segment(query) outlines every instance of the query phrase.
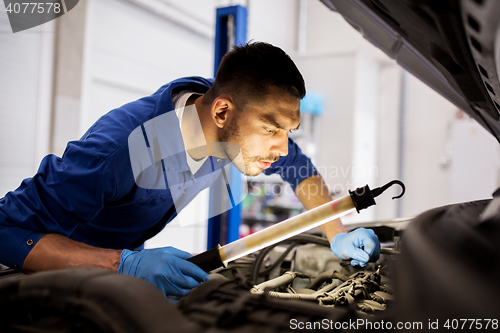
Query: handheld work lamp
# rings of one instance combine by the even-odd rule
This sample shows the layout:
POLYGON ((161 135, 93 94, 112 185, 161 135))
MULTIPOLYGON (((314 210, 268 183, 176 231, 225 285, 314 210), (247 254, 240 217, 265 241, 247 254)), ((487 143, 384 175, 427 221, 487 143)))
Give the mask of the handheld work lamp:
POLYGON ((349 191, 349 195, 327 203, 269 227, 223 246, 219 245, 216 247, 192 257, 188 261, 193 262, 205 271, 208 272, 214 269, 224 266, 229 262, 266 247, 343 216, 355 210, 359 213, 361 210, 376 204, 374 198, 378 196, 391 186, 398 183, 402 188, 402 193, 391 199, 401 198, 405 192, 405 186, 400 180, 393 180, 385 185, 371 190, 368 185, 358 188, 354 191, 349 191))

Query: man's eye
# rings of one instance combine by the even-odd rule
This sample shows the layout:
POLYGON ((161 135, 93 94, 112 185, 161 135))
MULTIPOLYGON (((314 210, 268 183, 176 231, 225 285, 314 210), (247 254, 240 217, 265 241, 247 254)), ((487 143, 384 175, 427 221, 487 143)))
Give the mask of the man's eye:
POLYGON ((266 128, 264 129, 269 133, 274 133, 274 131, 270 129, 266 128))

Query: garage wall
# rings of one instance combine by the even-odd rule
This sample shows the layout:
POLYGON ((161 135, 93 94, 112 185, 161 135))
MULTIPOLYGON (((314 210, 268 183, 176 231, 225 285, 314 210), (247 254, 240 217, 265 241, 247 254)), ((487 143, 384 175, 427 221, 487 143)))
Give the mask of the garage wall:
POLYGON ((448 164, 440 163, 444 167, 449 167, 450 171, 450 182, 449 193, 451 202, 462 202, 488 198, 499 186, 498 178, 499 168, 499 145, 497 140, 480 126, 476 121, 460 113, 456 113, 456 116, 450 127, 450 140, 452 144, 450 148, 448 164))
POLYGON ((264 41, 280 47, 288 53, 295 51, 297 47, 297 32, 298 6, 298 1, 294 0, 248 0, 248 26, 247 37, 249 40, 264 41))
POLYGON ((32 176, 36 171, 40 160, 49 151, 49 135, 51 100, 51 93, 54 35, 54 26, 53 22, 25 31, 13 34, 4 7, 0 4, 0 172, 0 198, 9 191, 18 187, 23 179, 32 176))
POLYGON ((307 3, 308 10, 307 51, 315 51, 337 49, 358 50, 377 60, 383 61, 387 62, 387 56, 381 51, 366 41, 359 32, 358 32, 343 19, 341 15, 328 9, 320 0, 308 0, 307 3))
POLYGON ((317 160, 317 167, 324 178, 331 191, 338 195, 345 195, 349 189, 351 182, 351 168, 353 157, 353 147, 352 136, 354 123, 353 112, 355 105, 355 82, 356 58, 354 52, 333 52, 319 55, 309 54, 295 57, 296 64, 303 75, 306 82, 307 89, 323 95, 324 101, 324 107, 321 124, 317 160))
MULTIPOLYGON (((213 44, 209 36, 198 35, 142 8, 127 1, 111 0, 88 1, 88 5, 86 34, 82 108, 80 130, 80 135, 102 115, 113 108, 152 93, 164 84, 179 77, 195 75, 211 76, 213 44)), ((212 14, 212 9, 208 8, 207 16, 212 14)))
POLYGON ((405 125, 404 178, 408 191, 403 200, 403 216, 413 216, 430 208, 449 203, 449 169, 440 165, 440 158, 447 154, 449 128, 457 108, 411 75, 406 74, 407 89, 405 105, 407 115, 405 125))
MULTIPOLYGON (((378 91, 377 116, 378 133, 377 138, 377 166, 378 176, 376 186, 380 186, 391 180, 399 178, 400 166, 400 134, 401 126, 400 122, 401 118, 400 114, 401 110, 401 87, 402 69, 393 63, 383 63, 380 67, 378 91)), ((402 206, 402 201, 391 201, 391 197, 398 195, 401 190, 397 187, 387 189, 384 196, 377 197, 377 205, 372 208, 375 212, 375 219, 380 220, 391 219, 398 216, 398 208, 402 206)))
POLYGON ((78 138, 80 109, 81 103, 84 39, 86 16, 86 6, 87 2, 83 1, 67 13, 55 21, 56 36, 55 41, 53 92, 54 103, 53 104, 53 110, 52 129, 50 137, 51 147, 50 152, 60 156, 64 150, 68 141, 74 140, 78 138))

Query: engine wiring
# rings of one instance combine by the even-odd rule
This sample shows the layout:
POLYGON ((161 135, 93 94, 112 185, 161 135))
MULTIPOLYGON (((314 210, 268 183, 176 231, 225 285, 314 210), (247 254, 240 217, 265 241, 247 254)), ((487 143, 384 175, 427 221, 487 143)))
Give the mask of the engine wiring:
POLYGON ((231 272, 232 278, 240 280, 240 285, 246 285, 253 294, 266 294, 271 297, 283 299, 293 299, 312 302, 325 307, 344 307, 355 306, 360 312, 367 313, 386 310, 386 304, 394 299, 390 280, 384 276, 386 282, 382 283, 381 271, 385 268, 371 264, 364 268, 352 267, 348 261, 340 263, 341 271, 330 270, 317 274, 311 274, 295 271, 292 264, 291 271, 282 273, 286 266, 277 271, 278 267, 283 264, 292 251, 300 245, 313 244, 329 248, 329 241, 324 237, 308 234, 300 234, 265 248, 257 253, 241 258, 229 264, 227 268, 217 271, 220 273, 231 272), (271 253, 278 246, 284 248, 276 259, 268 263, 271 253), (306 288, 294 288, 296 279, 305 279, 310 281, 299 281, 298 285, 306 283, 306 288))

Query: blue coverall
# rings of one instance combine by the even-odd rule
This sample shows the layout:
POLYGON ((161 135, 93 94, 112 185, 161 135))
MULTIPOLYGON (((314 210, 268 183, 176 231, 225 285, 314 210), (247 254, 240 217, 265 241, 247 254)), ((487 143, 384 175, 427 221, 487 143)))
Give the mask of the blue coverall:
MULTIPOLYGON (((128 142, 130 134, 138 128, 142 128, 147 139, 145 125, 152 119, 174 110, 172 94, 187 90, 204 94, 211 86, 214 80, 197 77, 188 77, 173 81, 163 86, 154 94, 124 105, 105 114, 86 132, 80 140, 69 142, 62 157, 48 155, 43 159, 37 172, 32 178, 25 179, 20 186, 0 199, 0 263, 21 270, 26 257, 41 237, 49 233, 57 233, 74 240, 99 247, 117 249, 134 249, 162 230, 178 213, 168 184, 162 189, 143 188, 137 185, 132 168, 128 142)), ((314 166, 293 141, 289 139, 288 155, 281 158, 265 171, 266 174, 278 173, 295 189, 299 182, 317 173, 314 166)), ((162 159, 160 171, 165 179, 177 175, 184 175, 190 171, 184 154, 177 154, 175 159, 162 159)), ((167 150, 177 152, 184 149, 178 122, 169 125, 169 129, 162 137, 162 142, 149 142, 148 147, 157 143, 167 150)), ((194 175, 190 175, 185 182, 180 182, 175 190, 185 192, 183 207, 201 191, 209 186, 211 182, 193 182, 194 175)), ((218 170, 223 164, 210 157, 197 173, 218 170)))

